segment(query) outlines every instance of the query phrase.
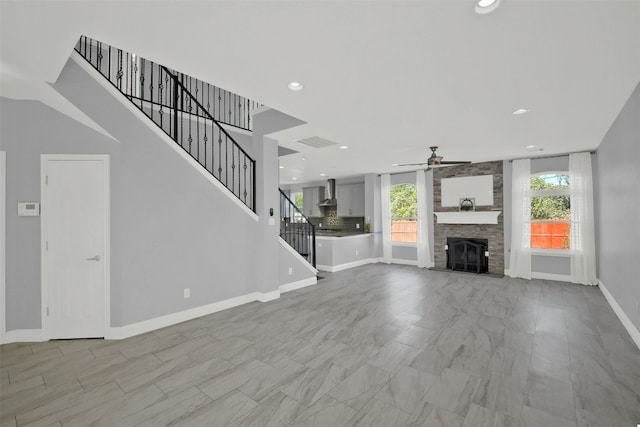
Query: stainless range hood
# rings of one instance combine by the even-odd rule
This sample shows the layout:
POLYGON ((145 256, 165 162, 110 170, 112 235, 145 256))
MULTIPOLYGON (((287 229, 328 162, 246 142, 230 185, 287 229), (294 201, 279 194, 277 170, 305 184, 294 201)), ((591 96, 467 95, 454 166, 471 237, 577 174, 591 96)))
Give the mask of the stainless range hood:
POLYGON ((323 207, 330 207, 337 206, 337 201, 335 195, 335 179, 328 179, 327 184, 326 190, 327 194, 326 193, 327 198, 319 203, 318 206, 323 207))

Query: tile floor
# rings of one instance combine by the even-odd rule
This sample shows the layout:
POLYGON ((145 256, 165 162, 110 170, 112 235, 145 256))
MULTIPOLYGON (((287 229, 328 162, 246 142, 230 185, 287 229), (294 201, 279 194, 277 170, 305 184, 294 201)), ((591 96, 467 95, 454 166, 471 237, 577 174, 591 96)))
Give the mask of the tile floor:
POLYGON ((284 294, 279 300, 267 303, 253 303, 121 341, 80 340, 2 345, 0 356, 0 425, 5 426, 167 425, 220 426, 490 426, 555 427, 636 426, 640 421, 640 353, 597 288, 539 280, 530 281, 423 270, 412 267, 374 264, 329 275, 315 286, 284 294))

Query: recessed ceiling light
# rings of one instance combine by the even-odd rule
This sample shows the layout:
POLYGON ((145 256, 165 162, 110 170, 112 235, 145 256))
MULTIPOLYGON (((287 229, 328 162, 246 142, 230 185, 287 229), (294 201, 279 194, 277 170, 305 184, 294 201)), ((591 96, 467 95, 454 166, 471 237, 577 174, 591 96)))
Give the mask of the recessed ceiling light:
POLYGON ((297 180, 297 178, 296 177, 292 177, 292 180, 297 180))
POLYGON ((393 164, 391 165, 393 166, 399 166, 399 164, 395 163, 393 164))
POLYGON ((321 172, 320 176, 324 177, 328 175, 326 173, 322 173, 321 172))
POLYGON ((522 115, 527 113, 530 112, 530 109, 528 109, 520 108, 522 109, 518 109, 512 112, 512 114, 517 115, 522 115))
POLYGON ((303 85, 301 83, 293 81, 288 84, 288 88, 293 91, 299 91, 303 89, 303 85))
POLYGON ((340 149, 344 150, 349 148, 349 146, 345 145, 343 145, 339 147, 340 149))
POLYGON ((500 0, 479 0, 476 2, 475 9, 476 13, 480 14, 484 14, 489 13, 496 9, 499 5, 500 4, 500 0))
POLYGON ((279 169, 284 169, 284 166, 279 166, 279 169))
POLYGON ((532 149, 536 148, 536 145, 529 145, 525 147, 528 149, 532 149))
POLYGON ((306 161, 306 157, 302 157, 301 160, 306 161))

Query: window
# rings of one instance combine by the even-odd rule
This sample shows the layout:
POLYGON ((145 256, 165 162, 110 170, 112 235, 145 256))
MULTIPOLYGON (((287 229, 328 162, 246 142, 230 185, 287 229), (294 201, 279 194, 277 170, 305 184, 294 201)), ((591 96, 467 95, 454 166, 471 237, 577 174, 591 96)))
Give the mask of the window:
POLYGON ((412 184, 399 184, 391 187, 390 192, 391 222, 391 242, 417 243, 417 196, 416 185, 412 184))
POLYGON ((303 222, 302 220, 303 204, 303 194, 304 193, 301 192, 297 193, 292 193, 291 195, 291 199, 295 205, 299 210, 300 211, 294 211, 293 214, 293 222, 303 222))
POLYGON ((531 236, 530 247, 538 249, 560 249, 565 250, 570 249, 571 213, 571 202, 569 188, 570 180, 568 175, 560 173, 545 173, 532 176, 530 181, 531 199, 531 213, 530 232, 531 236))

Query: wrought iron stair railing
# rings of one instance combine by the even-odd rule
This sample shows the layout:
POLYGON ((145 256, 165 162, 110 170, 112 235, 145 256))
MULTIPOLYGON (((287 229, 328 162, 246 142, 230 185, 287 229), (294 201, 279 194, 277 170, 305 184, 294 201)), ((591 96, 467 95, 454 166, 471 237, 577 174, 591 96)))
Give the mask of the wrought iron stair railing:
POLYGON ((82 35, 75 48, 78 53, 193 158, 249 208, 255 212, 256 190, 255 162, 221 125, 218 121, 185 86, 176 73, 164 66, 82 35))
POLYGON ((289 197, 280 189, 280 237, 285 241, 315 268, 316 266, 316 240, 315 227, 289 197))
POLYGON ((263 106, 263 105, 254 101, 205 82, 180 72, 176 71, 174 73, 185 88, 197 99, 200 104, 206 108, 207 113, 220 122, 226 124, 243 129, 251 131, 252 127, 251 117, 254 111, 263 106))

